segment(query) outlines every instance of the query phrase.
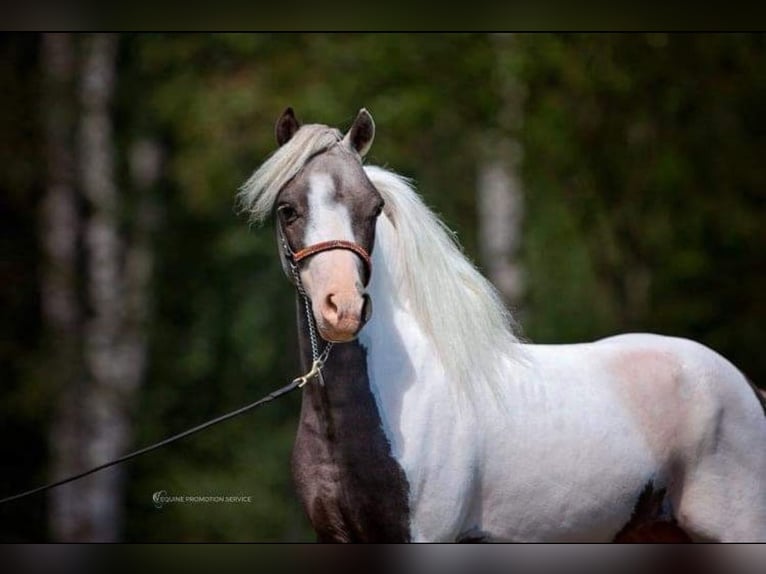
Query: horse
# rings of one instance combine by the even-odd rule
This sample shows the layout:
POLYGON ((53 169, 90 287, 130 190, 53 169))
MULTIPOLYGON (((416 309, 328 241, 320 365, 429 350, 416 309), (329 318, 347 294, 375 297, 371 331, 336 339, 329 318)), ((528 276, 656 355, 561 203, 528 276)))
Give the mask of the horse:
POLYGON ((766 541, 766 406, 753 385, 724 357, 695 341, 653 334, 625 334, 582 344, 554 345, 524 343, 498 293, 462 252, 453 234, 424 203, 409 180, 389 170, 363 163, 376 131, 371 114, 362 108, 346 133, 322 124, 301 124, 290 107, 278 119, 275 130, 278 147, 238 190, 241 205, 257 223, 274 216, 279 256, 285 275, 296 287, 301 366, 311 370, 305 384, 291 463, 296 490, 319 541, 601 542, 641 540, 766 541))

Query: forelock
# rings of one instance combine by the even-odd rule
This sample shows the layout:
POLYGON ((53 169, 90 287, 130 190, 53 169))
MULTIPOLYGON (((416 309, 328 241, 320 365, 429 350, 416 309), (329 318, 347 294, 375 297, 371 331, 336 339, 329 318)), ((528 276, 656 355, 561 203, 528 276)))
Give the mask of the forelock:
POLYGON ((313 156, 329 148, 343 139, 340 131, 325 125, 309 124, 301 127, 289 141, 279 148, 256 170, 241 188, 238 195, 238 202, 241 210, 247 212, 252 220, 259 223, 270 215, 278 194, 285 184, 293 178, 313 156))

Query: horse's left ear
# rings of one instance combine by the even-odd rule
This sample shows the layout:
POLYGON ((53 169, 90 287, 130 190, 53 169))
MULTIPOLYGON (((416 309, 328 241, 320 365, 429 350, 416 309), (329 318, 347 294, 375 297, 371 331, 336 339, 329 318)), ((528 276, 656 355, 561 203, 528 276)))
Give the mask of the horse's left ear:
POLYGON ((344 138, 344 142, 357 152, 363 158, 371 147, 375 133, 375 125, 372 117, 366 109, 362 108, 359 112, 344 138))

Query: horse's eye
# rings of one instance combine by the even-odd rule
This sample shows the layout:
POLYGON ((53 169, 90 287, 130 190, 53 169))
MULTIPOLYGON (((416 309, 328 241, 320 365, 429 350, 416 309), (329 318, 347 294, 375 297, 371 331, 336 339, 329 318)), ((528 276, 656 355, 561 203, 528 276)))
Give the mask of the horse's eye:
POLYGON ((294 207, 288 204, 283 204, 278 207, 277 211, 282 220, 284 224, 289 224, 296 220, 298 216, 298 214, 294 207))
POLYGON ((374 214, 376 218, 377 217, 381 214, 383 210, 385 205, 385 201, 381 201, 376 207, 374 214))

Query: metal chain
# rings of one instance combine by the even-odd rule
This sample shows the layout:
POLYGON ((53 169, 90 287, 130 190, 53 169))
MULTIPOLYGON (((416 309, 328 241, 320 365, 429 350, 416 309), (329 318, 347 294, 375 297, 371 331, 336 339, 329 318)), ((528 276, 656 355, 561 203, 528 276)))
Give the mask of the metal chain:
POLYGON ((315 320, 311 311, 310 301, 301 281, 298 269, 294 263, 290 262, 290 266, 297 291, 303 300, 308 326, 310 343, 312 355, 312 366, 309 372, 302 376, 295 379, 301 381, 299 385, 302 387, 314 377, 317 377, 322 387, 324 383, 322 373, 322 369, 326 361, 333 346, 333 342, 327 342, 323 350, 320 355, 317 333, 316 334, 315 320))

